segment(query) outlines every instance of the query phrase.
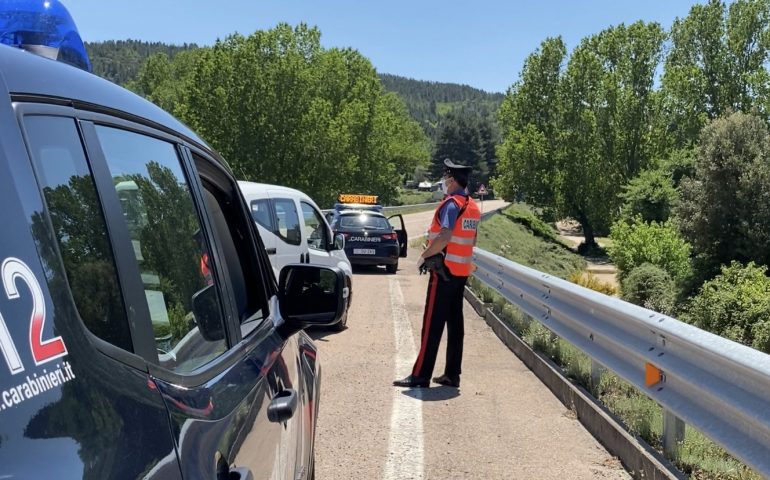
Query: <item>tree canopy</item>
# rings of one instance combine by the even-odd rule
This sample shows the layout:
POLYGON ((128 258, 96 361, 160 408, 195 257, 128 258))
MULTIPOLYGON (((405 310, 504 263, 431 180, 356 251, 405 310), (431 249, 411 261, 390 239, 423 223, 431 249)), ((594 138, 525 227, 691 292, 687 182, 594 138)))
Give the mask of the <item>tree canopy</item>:
POLYGON ((770 264, 770 167, 768 160, 770 153, 770 134, 764 121, 757 117, 736 112, 729 117, 714 121, 703 130, 693 178, 686 179, 680 186, 682 198, 676 211, 683 234, 700 255, 705 278, 733 260, 745 263, 752 261, 764 265, 770 264))
POLYGON ((393 201, 402 176, 429 160, 429 143, 418 124, 410 118, 403 102, 395 95, 385 91, 371 63, 357 51, 350 49, 323 49, 320 44, 320 31, 305 25, 294 27, 282 24, 273 29, 256 32, 249 36, 233 35, 209 48, 198 49, 171 59, 162 54, 152 57, 146 62, 133 85, 139 92, 185 121, 226 158, 239 179, 281 184, 303 190, 323 205, 331 204, 338 193, 344 191, 364 192, 380 195, 382 202, 393 201))
POLYGON ((619 25, 584 39, 571 54, 565 68, 566 48, 561 38, 548 38, 525 62, 520 80, 511 87, 502 105, 499 118, 504 134, 504 142, 500 149, 499 177, 494 187, 510 197, 516 196, 537 206, 553 210, 560 216, 570 216, 579 220, 583 227, 587 244, 594 244, 594 233, 607 231, 620 205, 621 186, 635 176, 650 163, 652 154, 649 144, 655 109, 653 85, 655 70, 660 60, 665 35, 659 24, 638 22, 629 26, 619 25))

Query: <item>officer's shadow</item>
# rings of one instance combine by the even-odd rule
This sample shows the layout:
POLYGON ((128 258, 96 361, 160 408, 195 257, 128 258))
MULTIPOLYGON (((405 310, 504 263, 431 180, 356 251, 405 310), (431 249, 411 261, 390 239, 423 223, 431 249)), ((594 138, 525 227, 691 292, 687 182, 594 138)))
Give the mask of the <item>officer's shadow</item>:
POLYGON ((439 387, 423 388, 414 388, 403 390, 402 394, 418 400, 429 402, 436 401, 442 401, 452 399, 460 396, 460 390, 457 388, 445 386, 437 386, 439 387))

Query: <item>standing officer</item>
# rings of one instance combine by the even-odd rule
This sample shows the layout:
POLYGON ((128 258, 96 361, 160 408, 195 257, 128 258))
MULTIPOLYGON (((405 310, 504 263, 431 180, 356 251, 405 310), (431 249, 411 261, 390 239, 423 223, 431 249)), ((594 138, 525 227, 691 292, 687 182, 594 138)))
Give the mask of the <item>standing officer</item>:
POLYGON ((429 232, 429 244, 418 261, 418 267, 429 257, 438 254, 444 254, 444 263, 448 271, 448 279, 444 280, 434 270, 430 275, 422 329, 420 351, 411 374, 405 378, 393 382, 394 386, 419 388, 427 387, 434 368, 437 354, 445 323, 447 327, 446 365, 443 375, 433 378, 434 383, 459 388, 460 380, 464 330, 463 307, 464 289, 468 276, 473 272, 472 258, 481 212, 466 190, 471 168, 444 159, 444 192, 448 194, 436 210, 429 232))

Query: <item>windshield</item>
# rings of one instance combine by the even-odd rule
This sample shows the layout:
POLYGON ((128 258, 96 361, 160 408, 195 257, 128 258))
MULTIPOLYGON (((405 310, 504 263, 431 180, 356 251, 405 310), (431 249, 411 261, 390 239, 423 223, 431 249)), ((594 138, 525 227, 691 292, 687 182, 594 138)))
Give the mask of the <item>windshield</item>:
POLYGON ((358 214, 342 216, 340 220, 340 228, 362 228, 378 230, 390 230, 390 225, 384 217, 380 216, 375 216, 364 213, 358 214))

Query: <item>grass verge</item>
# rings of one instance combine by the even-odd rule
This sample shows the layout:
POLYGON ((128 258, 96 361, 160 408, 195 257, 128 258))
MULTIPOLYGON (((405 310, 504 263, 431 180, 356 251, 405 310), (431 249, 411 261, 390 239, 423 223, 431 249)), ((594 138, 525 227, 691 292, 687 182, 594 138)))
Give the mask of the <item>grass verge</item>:
POLYGON ((402 190, 399 192, 398 201, 399 205, 409 205, 425 203, 431 202, 436 200, 432 200, 433 192, 424 192, 413 190, 402 190))
POLYGON ((551 227, 540 220, 523 205, 513 204, 482 222, 479 230, 477 246, 490 252, 495 253, 516 262, 562 278, 567 278, 571 275, 586 268, 585 260, 557 240, 556 233, 551 227))

